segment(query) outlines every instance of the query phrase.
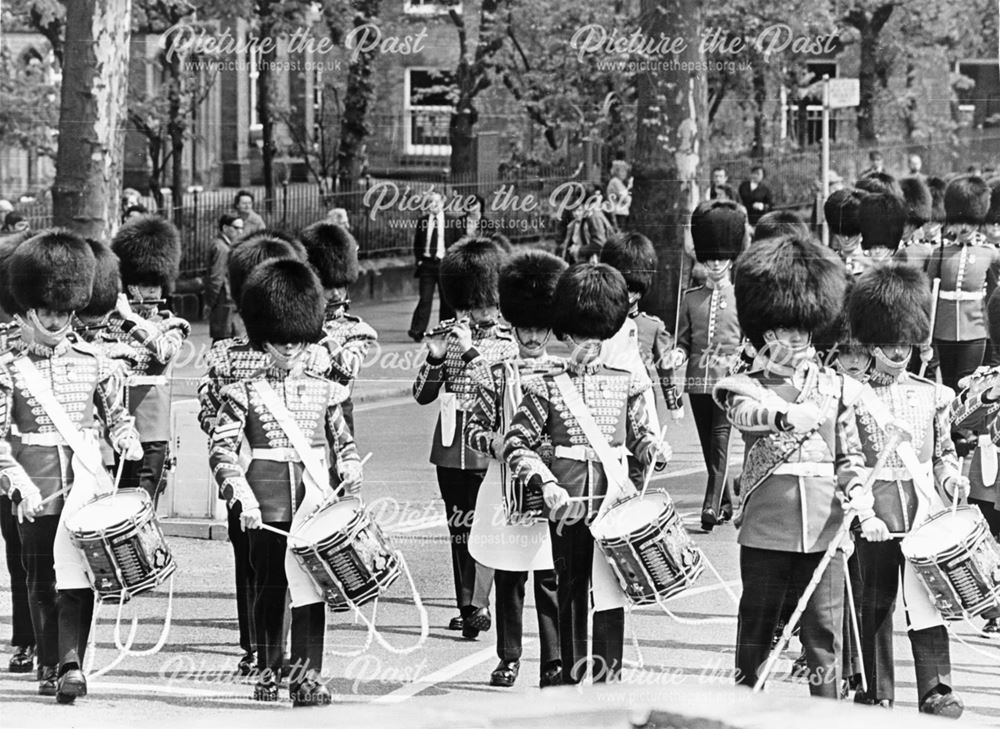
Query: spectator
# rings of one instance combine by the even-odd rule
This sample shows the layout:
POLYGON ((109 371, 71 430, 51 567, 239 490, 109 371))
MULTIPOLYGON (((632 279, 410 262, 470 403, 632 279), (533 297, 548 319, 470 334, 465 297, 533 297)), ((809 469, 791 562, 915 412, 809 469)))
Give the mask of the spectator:
POLYGON ((252 193, 246 190, 241 190, 237 192, 234 201, 234 207, 244 224, 242 235, 247 236, 261 230, 265 229, 266 225, 262 218, 253 210, 254 202, 254 197, 252 193))
POLYGON ((228 267, 230 251, 241 236, 244 226, 244 221, 236 215, 227 213, 220 217, 218 225, 219 232, 207 252, 203 309, 203 318, 208 320, 212 342, 241 334, 234 315, 236 308, 228 278, 228 267))
POLYGON ((623 160, 614 160, 611 165, 611 177, 608 183, 606 193, 609 204, 608 208, 611 220, 620 231, 626 226, 630 212, 631 198, 631 180, 629 176, 629 165, 623 160))
POLYGON ((752 243, 757 243, 766 240, 792 235, 804 238, 810 238, 811 234, 807 225, 797 214, 788 210, 776 210, 765 214, 759 220, 753 231, 752 243))
POLYGON ((864 170, 860 173, 859 178, 874 173, 885 173, 883 154, 875 149, 869 153, 869 167, 864 170))
POLYGON ((445 217, 443 196, 439 193, 432 191, 425 198, 425 213, 418 222, 414 238, 415 277, 419 279, 419 299, 413 314, 408 332, 410 338, 417 342, 421 342, 429 324, 435 291, 437 290, 440 303, 439 312, 439 321, 454 318, 455 312, 442 297, 439 272, 441 262, 448 247, 457 239, 455 225, 449 226, 445 217))
POLYGON ((476 193, 465 208, 465 215, 458 220, 457 228, 458 232, 457 237, 461 238, 468 237, 478 237, 487 235, 488 225, 484 215, 486 206, 484 198, 476 193))
POLYGON ((763 167, 756 164, 751 170, 750 179, 740 184, 739 189, 740 199, 747 211, 748 221, 751 226, 755 226, 758 220, 766 213, 772 209, 774 204, 772 191, 763 181, 765 175, 763 167))
POLYGON ((604 214, 602 194, 600 188, 595 186, 591 191, 590 196, 581 204, 572 209, 570 213, 572 217, 567 226, 566 236, 561 247, 562 254, 568 262, 573 263, 592 260, 595 255, 599 257, 603 245, 615 232, 614 226, 604 214))
POLYGON ((125 211, 123 218, 123 223, 127 223, 131 220, 147 215, 149 210, 143 205, 138 203, 129 206, 125 211))
POLYGON ((5 199, 0 199, 0 228, 5 224, 5 220, 8 214, 12 213, 14 210, 14 205, 5 199))
POLYGON ((16 212, 10 212, 6 214, 2 228, 0 228, 0 233, 9 234, 25 232, 30 230, 30 224, 23 216, 16 212))
POLYGON ((728 183, 728 178, 727 171, 722 166, 718 166, 712 169, 711 176, 711 182, 709 188, 708 199, 715 199, 719 198, 719 194, 720 188, 724 188, 728 191, 729 195, 726 199, 735 199, 732 194, 732 190, 728 183))
POLYGON ((327 222, 340 226, 346 230, 350 231, 350 222, 346 209, 341 207, 330 208, 327 217, 327 222))
POLYGON ((139 191, 133 188, 126 188, 122 191, 121 200, 121 219, 123 223, 128 219, 128 210, 134 206, 141 205, 142 197, 139 191))
POLYGON ((912 178, 925 179, 926 177, 922 172, 922 158, 917 154, 910 154, 908 158, 908 176, 912 178))

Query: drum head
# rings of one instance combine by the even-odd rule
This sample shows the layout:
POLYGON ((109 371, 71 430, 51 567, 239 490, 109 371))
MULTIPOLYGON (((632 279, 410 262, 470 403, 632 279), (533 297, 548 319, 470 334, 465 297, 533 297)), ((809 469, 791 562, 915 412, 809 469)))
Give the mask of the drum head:
POLYGON ((924 523, 902 540, 901 549, 905 556, 912 558, 923 559, 931 558, 964 541, 970 537, 982 518, 978 509, 961 507, 953 514, 950 510, 942 512, 924 523))
POLYGON ((635 497, 611 507, 601 518, 595 521, 590 530, 596 539, 616 539, 638 531, 656 521, 658 517, 671 508, 670 496, 663 492, 651 492, 641 498, 635 497))
POLYGON ((362 508, 361 502, 357 498, 349 497, 340 500, 326 506, 295 532, 296 536, 309 540, 315 544, 327 538, 336 533, 344 531, 362 508))
POLYGON ((137 489, 130 489, 102 496, 86 505, 66 520, 66 527, 72 532, 90 532, 102 530, 124 523, 140 514, 149 503, 147 492, 137 489))

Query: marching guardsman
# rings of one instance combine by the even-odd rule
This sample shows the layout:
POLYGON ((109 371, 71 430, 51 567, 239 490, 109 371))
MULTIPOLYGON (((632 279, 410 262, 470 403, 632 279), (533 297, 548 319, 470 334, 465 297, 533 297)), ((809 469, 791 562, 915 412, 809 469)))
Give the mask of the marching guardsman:
POLYGON ((951 180, 945 191, 944 201, 946 220, 942 233, 942 243, 928 261, 927 272, 930 279, 941 279, 933 332, 933 343, 937 352, 942 382, 955 390, 960 379, 971 374, 983 363, 987 344, 986 317, 986 301, 996 287, 1000 268, 1000 250, 988 244, 982 228, 990 206, 990 188, 982 178, 968 175, 951 180))
POLYGON ((743 249, 746 227, 746 215, 731 201, 716 200, 700 204, 691 215, 691 233, 698 262, 704 266, 708 277, 703 285, 685 291, 682 298, 676 352, 671 356, 678 367, 686 366, 685 384, 708 475, 701 516, 701 526, 706 532, 731 519, 733 510, 733 490, 728 471, 728 456, 731 427, 723 411, 712 398, 713 386, 725 376, 739 356, 741 336, 731 275, 733 262, 743 249))
POLYGON ((860 244, 861 240, 861 233, 858 215, 861 200, 865 192, 852 188, 842 188, 830 194, 824 204, 824 216, 830 231, 830 248, 837 252, 850 274, 857 275, 867 268, 860 244))
POLYGON ((648 379, 604 364, 600 357, 602 342, 616 334, 629 314, 628 288, 621 274, 606 264, 583 263, 572 266, 560 278, 553 298, 553 330, 573 347, 565 372, 522 381, 524 397, 506 434, 503 453, 514 477, 542 493, 547 508, 558 586, 559 620, 563 683, 574 684, 581 682, 588 669, 587 625, 593 587, 593 674, 595 682, 617 682, 621 672, 624 632, 624 598, 588 527, 593 519, 619 496, 632 490, 624 460, 626 447, 647 469, 659 466, 659 435, 650 428, 645 408, 648 379), (548 464, 541 452, 546 441, 551 441, 552 457, 548 464))
POLYGON ((121 488, 142 488, 148 492, 155 507, 165 482, 171 428, 170 413, 172 364, 190 333, 189 322, 172 314, 163 306, 178 276, 181 253, 179 233, 172 223, 153 214, 131 220, 120 228, 110 245, 120 260, 121 283, 126 293, 119 297, 115 312, 110 318, 108 333, 111 337, 132 347, 135 354, 126 385, 126 400, 129 411, 133 416, 143 444, 144 456, 141 463, 125 464, 120 484, 121 488))
MULTIPOLYGON (((734 274, 735 296, 740 325, 758 353, 750 372, 725 378, 716 385, 714 395, 731 423, 742 432, 746 447, 739 518, 740 570, 744 588, 739 608, 736 658, 737 684, 753 686, 769 653, 785 600, 798 601, 845 519, 840 494, 847 495, 852 510, 870 511, 871 497, 863 493, 864 461, 851 402, 859 384, 816 363, 811 341, 814 333, 831 327, 843 306, 847 273, 834 252, 807 238, 788 237, 755 244, 736 262, 734 274)), ((845 569, 842 559, 833 559, 823 574, 803 614, 800 635, 805 654, 811 694, 835 699, 839 695, 844 604, 845 569)))
POLYGON ((501 314, 512 327, 519 351, 519 359, 500 361, 476 369, 474 406, 469 413, 464 439, 469 447, 499 462, 500 479, 487 480, 480 489, 469 541, 469 553, 481 564, 494 569, 498 664, 491 674, 490 685, 512 687, 519 673, 522 650, 524 596, 528 570, 532 571, 541 653, 540 684, 543 688, 561 683, 562 666, 559 642, 557 588, 548 528, 544 522, 509 523, 505 517, 503 491, 514 486, 503 458, 503 438, 521 401, 526 380, 540 378, 544 373, 564 370, 561 360, 546 353, 554 317, 553 298, 557 280, 568 265, 561 259, 544 251, 528 251, 514 257, 501 269, 499 279, 499 302, 501 314))
POLYGON ((287 548, 286 536, 262 528, 262 524, 286 532, 333 495, 328 476, 327 451, 332 452, 341 483, 348 493, 356 493, 361 483, 361 464, 339 404, 347 394, 345 388, 303 368, 306 344, 319 342, 323 335, 324 294, 318 278, 306 263, 280 258, 256 267, 244 284, 241 303, 249 344, 267 357, 266 365, 246 379, 224 387, 210 442, 210 463, 221 494, 248 534, 250 559, 254 576, 254 614, 258 651, 258 678, 254 692, 254 700, 277 701, 284 652, 282 627, 287 589, 291 594, 291 673, 288 684, 293 706, 309 706, 330 703, 331 695, 321 679, 326 605, 308 575, 287 548), (240 443, 245 439, 249 449, 240 453, 240 443))
POLYGON ((141 443, 123 403, 120 370, 91 345, 82 342, 70 331, 73 312, 84 307, 90 297, 95 269, 94 255, 86 241, 66 230, 47 230, 20 244, 8 260, 8 276, 21 330, 22 348, 4 358, 0 370, 0 486, 19 506, 19 525, 32 619, 38 650, 39 694, 56 697, 60 703, 71 703, 88 692, 82 664, 95 599, 80 552, 72 543, 64 521, 110 483, 97 445, 98 417, 105 424, 112 447, 133 462, 142 459, 141 443))
MULTIPOLYGON (((27 577, 22 560, 21 541, 17 525, 16 508, 0 486, 0 533, 4 541, 6 562, 11 582, 11 644, 13 652, 8 664, 8 670, 13 673, 29 673, 33 670, 36 647, 28 598, 27 577)), ((7 274, 7 261, 18 245, 28 238, 30 234, 3 237, 0 241, 0 317, 7 323, 19 308, 13 298, 7 274)), ((14 321, 7 324, 0 324, 0 360, 9 352, 18 351, 21 345, 19 326, 14 321)), ((0 450, 10 448, 5 441, 0 440, 0 450)))
POLYGON ((427 358, 419 370, 413 386, 414 399, 422 406, 438 400, 440 411, 434 432, 429 461, 436 466, 438 483, 445 505, 450 537, 458 616, 450 621, 449 629, 462 630, 465 637, 474 638, 492 625, 492 619, 487 604, 492 576, 468 554, 468 536, 479 489, 489 464, 489 457, 467 447, 464 436, 469 411, 474 403, 475 389, 472 377, 475 368, 516 357, 518 349, 512 333, 498 324, 498 276, 507 256, 494 241, 482 238, 470 238, 450 246, 441 263, 441 290, 445 301, 456 311, 458 318, 440 326, 424 338, 428 348, 427 358))
POLYGON ((933 202, 931 192, 925 179, 921 177, 905 177, 898 180, 906 206, 906 225, 897 258, 925 271, 930 256, 940 243, 940 225, 933 222, 933 202))
MULTIPOLYGON (((242 381, 266 369, 271 361, 266 353, 251 344, 246 336, 215 341, 206 358, 208 369, 198 385, 199 424, 207 436, 211 434, 222 400, 220 393, 223 387, 242 381)), ((243 654, 238 663, 237 673, 246 676, 252 671, 256 662, 253 618, 253 570, 250 562, 248 536, 241 526, 239 513, 227 507, 227 533, 234 552, 238 621, 241 647, 243 654)), ((231 252, 228 265, 230 287, 238 314, 244 283, 255 267, 269 260, 282 259, 305 260, 305 253, 301 246, 267 235, 255 234, 244 241, 231 252)), ((327 351, 317 345, 312 347, 308 358, 319 361, 327 351)))
POLYGON ((902 198, 891 193, 867 193, 861 200, 858 207, 858 221, 861 234, 861 246, 868 263, 868 268, 886 263, 896 256, 905 228, 907 215, 906 204, 902 198))
POLYGON ((920 712, 957 718, 963 711, 962 701, 952 689, 948 634, 942 618, 911 565, 904 558, 896 535, 908 533, 951 501, 954 490, 965 496, 969 484, 961 474, 951 437, 950 411, 954 395, 953 390, 907 372, 912 347, 926 340, 930 330, 931 289, 924 273, 901 262, 871 268, 856 280, 848 304, 850 330, 857 341, 869 349, 873 361, 867 383, 876 397, 860 397, 854 405, 867 468, 872 468, 888 444, 885 426, 900 424, 914 437, 887 459, 872 488, 874 511, 860 515, 860 536, 855 543, 861 575, 861 641, 868 686, 867 696, 858 690, 855 702, 891 706, 894 702, 893 618, 897 594, 902 594, 916 674, 920 712))
MULTIPOLYGON (((347 314, 350 302, 348 288, 356 283, 360 274, 357 242, 347 229, 331 223, 319 222, 302 231, 301 241, 306 250, 309 262, 319 275, 327 301, 323 344, 330 351, 334 380, 351 389, 370 348, 377 340, 377 332, 359 317, 347 314)), ((349 397, 342 405, 344 417, 354 434, 353 404, 349 397)))
MULTIPOLYGON (((977 436, 977 448, 973 454, 969 474, 970 486, 969 503, 978 507, 986 520, 990 533, 1000 541, 1000 475, 997 446, 1000 442, 1000 423, 997 419, 1000 408, 1000 372, 995 368, 983 368, 959 383, 964 387, 952 406, 952 428, 973 431, 977 436)), ((1000 341, 1000 296, 995 291, 987 303, 987 317, 991 341, 1000 341)), ((1000 615, 988 616, 982 631, 990 636, 1000 634, 1000 615)))

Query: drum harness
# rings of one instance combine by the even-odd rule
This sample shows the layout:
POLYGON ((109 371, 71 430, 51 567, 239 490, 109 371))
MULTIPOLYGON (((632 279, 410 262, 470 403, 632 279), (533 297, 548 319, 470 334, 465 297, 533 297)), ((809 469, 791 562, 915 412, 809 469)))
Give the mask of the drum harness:
MULTIPOLYGON (((251 385, 279 424, 301 460, 304 467, 316 484, 328 482, 328 474, 321 466, 301 429, 288 409, 267 381, 259 380, 251 385)), ((353 600, 346 598, 356 616, 367 628, 366 643, 358 650, 344 652, 328 649, 331 654, 341 657, 357 657, 366 652, 374 640, 384 649, 395 655, 404 655, 414 652, 424 644, 429 634, 429 619, 402 551, 397 549, 396 555, 411 587, 412 596, 420 618, 420 636, 414 644, 405 648, 398 648, 388 643, 376 628, 378 597, 375 598, 371 618, 367 617, 353 600)), ((311 549, 319 560, 325 564, 314 543, 295 534, 262 524, 262 528, 283 535, 288 539, 298 541, 311 549)), ((332 493, 314 510, 303 518, 302 525, 312 519, 331 502, 336 500, 332 493)), ((336 576, 328 569, 330 576, 339 583, 336 576)), ((348 591, 341 585, 345 598, 348 591)))
MULTIPOLYGON (((29 388, 79 462, 95 479, 99 487, 106 493, 114 493, 117 489, 125 459, 121 456, 115 482, 111 482, 109 475, 100 462, 93 457, 94 450, 88 447, 80 430, 75 426, 34 364, 26 357, 21 357, 13 361, 12 365, 21 375, 29 388)), ((85 672, 94 677, 99 677, 118 665, 126 656, 146 656, 158 653, 165 644, 171 627, 174 579, 174 573, 170 578, 167 607, 164 625, 158 640, 151 648, 137 651, 132 649, 138 627, 138 613, 134 614, 128 636, 123 643, 120 630, 124 605, 132 596, 124 590, 118 604, 114 635, 114 643, 120 654, 111 662, 97 672, 92 672, 96 651, 96 631, 100 609, 105 603, 99 594, 95 594, 96 603, 91 622, 85 672)), ((71 490, 69 487, 52 495, 49 499, 71 490)), ((66 529, 65 524, 61 522, 61 528, 66 529)))

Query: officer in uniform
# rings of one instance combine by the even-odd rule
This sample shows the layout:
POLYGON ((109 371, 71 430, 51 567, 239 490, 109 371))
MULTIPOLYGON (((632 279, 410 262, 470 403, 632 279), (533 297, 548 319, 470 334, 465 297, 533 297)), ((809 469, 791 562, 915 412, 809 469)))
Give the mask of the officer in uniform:
POLYGON ((940 243, 940 226, 932 222, 932 198, 930 189, 925 179, 920 177, 906 177, 899 180, 907 210, 906 225, 897 258, 925 271, 929 258, 940 243))
POLYGON ((254 575, 254 619, 258 644, 258 678, 253 698, 264 701, 276 701, 284 651, 282 626, 287 590, 291 590, 291 673, 288 691, 295 707, 330 703, 330 693, 321 680, 326 607, 309 576, 289 552, 284 535, 260 528, 264 525, 286 532, 325 501, 334 498, 325 462, 328 450, 333 454, 340 480, 348 494, 357 492, 361 481, 361 464, 339 405, 347 391, 342 387, 301 367, 306 343, 316 343, 322 336, 324 297, 318 277, 305 262, 280 258, 259 265, 246 280, 241 302, 249 344, 267 357, 266 365, 248 378, 224 387, 210 442, 210 460, 219 491, 248 533, 249 555, 254 575), (245 439, 250 452, 240 453, 240 443, 245 439))
POLYGON ((438 483, 445 505, 449 528, 458 616, 449 623, 449 629, 461 629, 466 637, 473 638, 491 626, 492 620, 487 604, 492 574, 478 565, 468 552, 468 536, 479 489, 489 464, 489 458, 467 446, 464 437, 468 413, 473 404, 475 390, 472 375, 477 366, 515 358, 519 349, 510 330, 499 325, 497 319, 499 271, 507 256, 494 241, 482 238, 469 238, 449 248, 441 263, 441 289, 444 299, 458 314, 458 319, 445 323, 424 338, 429 350, 426 360, 419 369, 413 387, 414 398, 421 406, 437 401, 440 407, 429 459, 436 466, 438 483))
POLYGON ((106 478, 97 444, 98 418, 105 424, 111 444, 130 461, 142 459, 141 443, 122 401, 122 384, 118 368, 91 346, 80 341, 71 331, 72 312, 85 306, 91 294, 95 267, 94 255, 86 241, 67 230, 49 230, 21 243, 8 260, 8 277, 21 330, 22 348, 6 357, 0 369, 0 488, 19 504, 20 533, 33 627, 38 646, 39 694, 56 697, 60 703, 71 703, 88 692, 81 666, 93 609, 93 592, 78 549, 71 542, 64 521, 99 491, 102 476, 106 478))
POLYGON ((588 671, 587 626, 593 582, 593 675, 596 682, 617 682, 621 670, 624 630, 624 599, 607 562, 595 547, 589 524, 600 512, 631 489, 624 457, 626 448, 647 468, 657 467, 661 448, 658 434, 650 428, 645 408, 648 379, 604 364, 600 356, 602 342, 613 336, 627 319, 629 307, 627 284, 620 273, 606 264, 581 263, 569 268, 558 281, 553 302, 553 330, 573 347, 565 373, 523 381, 524 397, 512 419, 502 451, 514 477, 542 493, 547 509, 558 583, 559 625, 564 683, 578 684, 588 671), (544 442, 551 441, 554 456, 548 465, 540 452, 544 442))
MULTIPOLYGON (((495 570, 498 664, 491 674, 490 685, 512 687, 519 673, 522 650, 522 619, 527 571, 534 571, 534 592, 541 651, 540 687, 544 688, 561 682, 562 668, 559 645, 556 581, 547 526, 543 522, 509 523, 505 517, 502 491, 521 489, 526 507, 531 503, 520 482, 508 483, 510 475, 502 458, 503 438, 523 394, 525 380, 563 369, 561 360, 545 353, 554 317, 553 297, 557 280, 567 266, 560 258, 542 251, 528 251, 514 257, 501 270, 499 280, 500 313, 511 326, 519 349, 519 359, 496 362, 476 369, 474 405, 468 416, 465 439, 467 446, 499 462, 500 479, 485 482, 479 493, 469 543, 470 554, 480 563, 495 570)), ((529 498, 540 502, 540 493, 529 498)))
POLYGON ((111 248, 119 257, 122 285, 127 295, 120 296, 114 314, 110 317, 108 333, 112 339, 131 345, 134 355, 126 386, 126 401, 143 443, 144 457, 140 463, 124 465, 121 488, 142 488, 149 493, 155 506, 164 485, 171 431, 170 415, 172 362, 180 352, 190 332, 190 324, 161 306, 169 295, 178 276, 181 253, 179 233, 173 224, 155 215, 147 215, 127 222, 115 235, 111 248))
MULTIPOLYGON (((871 496, 862 492, 864 462, 849 391, 861 385, 817 364, 811 342, 814 333, 832 327, 843 305, 848 275, 835 253, 807 238, 788 237, 755 244, 737 262, 734 273, 736 303, 740 324, 758 353, 750 372, 724 378, 715 387, 714 396, 732 424, 743 433, 746 449, 742 477, 743 499, 739 518, 740 568, 744 588, 739 608, 736 657, 737 683, 753 687, 770 649, 785 601, 799 599, 845 519, 839 495, 846 495, 853 510, 871 510, 871 496)), ((825 569, 802 617, 800 637, 805 653, 811 694, 835 699, 839 695, 845 579, 843 560, 833 559, 825 569)))
POLYGON ((890 193, 868 193, 861 199, 858 209, 858 220, 861 233, 861 247, 868 262, 867 268, 883 264, 893 259, 897 253, 905 230, 907 214, 905 201, 900 197, 890 193))
MULTIPOLYGON (((350 303, 349 288, 357 282, 360 273, 357 242, 347 229, 333 223, 319 222, 303 230, 301 240, 306 250, 309 262, 319 275, 327 300, 324 328, 325 336, 322 343, 330 352, 336 381, 350 390, 370 349, 377 341, 377 332, 360 318, 347 313, 350 303)), ((352 433, 354 432, 353 403, 349 397, 342 405, 344 416, 352 433)))
MULTIPOLYGON (((876 397, 861 397, 854 405, 867 468, 871 468, 887 446, 885 428, 899 423, 914 437, 888 458, 873 487, 874 511, 861 515, 857 554, 861 577, 861 642, 869 693, 856 692, 855 702, 892 706, 894 699, 893 617, 902 574, 902 592, 915 668, 920 712, 958 718, 964 709, 961 699, 953 692, 947 630, 937 609, 901 552, 899 540, 889 534, 905 534, 945 506, 943 499, 950 501, 954 490, 966 495, 969 483, 961 475, 950 433, 950 412, 954 391, 906 372, 913 344, 924 341, 929 333, 930 288, 924 273, 901 262, 874 267, 856 279, 848 304, 850 327, 855 340, 869 349, 873 361, 867 382, 876 397)), ((895 222, 884 221, 895 236, 895 222)))
POLYGON ((830 194, 824 205, 824 216, 830 231, 830 246, 840 256, 851 275, 859 275, 867 266, 860 245, 860 227, 858 215, 861 199, 865 193, 853 188, 843 188, 830 194))

